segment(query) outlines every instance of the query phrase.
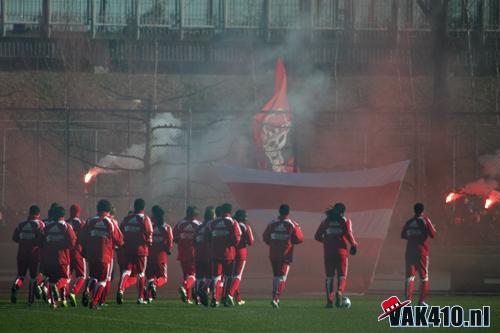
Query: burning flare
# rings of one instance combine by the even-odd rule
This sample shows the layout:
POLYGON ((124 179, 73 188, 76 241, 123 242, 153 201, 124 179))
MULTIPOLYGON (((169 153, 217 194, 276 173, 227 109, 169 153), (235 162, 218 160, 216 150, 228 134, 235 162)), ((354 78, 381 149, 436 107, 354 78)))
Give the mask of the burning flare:
POLYGON ((100 173, 98 168, 91 168, 84 176, 84 180, 85 184, 87 184, 95 177, 100 173))
POLYGON ((484 208, 487 209, 488 209, 492 206, 494 202, 491 198, 487 198, 485 202, 484 208))
POLYGON ((456 200, 462 196, 461 194, 455 192, 451 192, 447 195, 446 199, 446 203, 450 203, 456 200))

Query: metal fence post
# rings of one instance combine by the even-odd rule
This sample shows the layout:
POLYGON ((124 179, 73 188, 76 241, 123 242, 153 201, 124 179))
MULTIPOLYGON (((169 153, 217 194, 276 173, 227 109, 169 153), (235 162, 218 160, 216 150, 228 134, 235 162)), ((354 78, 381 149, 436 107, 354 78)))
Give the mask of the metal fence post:
POLYGON ((45 37, 50 38, 51 32, 51 27, 50 29, 51 21, 51 11, 50 0, 45 0, 43 1, 42 14, 42 30, 45 37))
POLYGON ((188 124, 186 134, 186 160, 187 164, 186 173, 186 187, 185 210, 191 203, 191 163, 191 156, 192 134, 192 122, 193 124, 192 116, 192 112, 189 108, 188 115, 188 124))
POLYGON ((92 38, 95 38, 96 36, 97 15, 96 4, 96 0, 91 0, 90 7, 91 5, 90 11, 90 15, 91 23, 90 21, 91 26, 91 30, 92 38))
POLYGON ((5 207, 5 203, 6 183, 6 160, 7 140, 7 129, 4 129, 3 134, 3 141, 2 162, 2 190, 1 207, 5 207))
POLYGON ((6 18, 6 1, 8 0, 0 0, 0 32, 1 36, 5 36, 6 34, 6 24, 5 26, 6 18))
POLYGON ((180 40, 183 40, 184 38, 183 25, 184 27, 184 18, 183 11, 184 1, 182 0, 178 0, 178 9, 177 13, 178 19, 178 24, 180 40))
POLYGON ((136 40, 139 40, 140 36, 140 0, 135 0, 135 28, 134 26, 135 32, 135 36, 136 40))

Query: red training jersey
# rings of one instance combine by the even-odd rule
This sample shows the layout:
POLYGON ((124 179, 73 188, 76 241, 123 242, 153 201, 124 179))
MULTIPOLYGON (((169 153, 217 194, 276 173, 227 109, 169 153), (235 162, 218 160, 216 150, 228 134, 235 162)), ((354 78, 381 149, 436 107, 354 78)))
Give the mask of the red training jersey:
POLYGON ((148 256, 149 248, 152 244, 152 237, 153 227, 150 218, 143 212, 138 212, 125 217, 120 226, 120 230, 122 231, 124 239, 124 254, 129 255, 148 256))
POLYGON ((249 225, 242 222, 238 222, 241 232, 241 237, 240 241, 236 247, 236 259, 241 260, 246 260, 247 258, 247 247, 253 245, 254 241, 254 237, 253 234, 252 229, 249 225))
POLYGON ((76 246, 76 236, 71 226, 63 220, 58 220, 60 221, 50 223, 44 230, 42 258, 42 262, 46 265, 70 265, 70 251, 76 246))
POLYGON ((153 242, 150 251, 148 259, 149 262, 156 263, 164 264, 168 262, 168 255, 171 251, 173 246, 173 234, 171 226, 165 223, 161 225, 154 223, 153 232, 153 237, 152 235, 153 242))
POLYGON ((203 262, 211 262, 211 252, 210 246, 207 235, 208 231, 208 225, 212 220, 206 220, 201 223, 196 232, 194 241, 195 247, 195 253, 196 261, 203 262))
POLYGON ((77 239, 77 243, 75 247, 71 252, 72 258, 76 259, 77 260, 81 258, 82 256, 82 248, 80 243, 79 240, 81 236, 81 233, 85 225, 85 221, 82 220, 78 217, 74 217, 69 219, 65 222, 72 226, 74 232, 75 232, 77 239))
POLYGON ((31 256, 35 256, 39 258, 40 254, 40 248, 42 244, 43 240, 44 224, 41 220, 30 217, 27 220, 20 222, 14 231, 12 238, 14 242, 18 243, 18 257, 31 256))
POLYGON ((113 259, 115 246, 120 247, 124 244, 122 233, 112 218, 106 215, 101 215, 89 219, 86 223, 79 239, 83 249, 85 256, 90 262, 111 263, 113 259))
POLYGON ((288 218, 279 217, 278 219, 274 220, 268 225, 263 234, 263 240, 270 247, 269 258, 273 261, 277 261, 292 262, 293 258, 293 250, 294 246, 303 242, 303 234, 299 224, 288 218))
POLYGON ((212 259, 221 260, 234 260, 236 256, 236 247, 240 241, 241 237, 241 231, 237 222, 228 216, 215 219, 208 224, 207 238, 210 245, 210 248, 212 259))
POLYGON ((176 224, 173 231, 173 238, 178 247, 178 255, 177 260, 182 261, 195 261, 195 250, 194 246, 195 237, 197 230, 201 223, 195 219, 183 219, 176 224))
POLYGON ((338 219, 333 219, 328 217, 322 221, 315 234, 315 239, 318 241, 323 243, 324 255, 327 258, 338 255, 348 255, 349 252, 347 247, 348 243, 351 245, 357 245, 352 232, 352 224, 351 220, 345 217, 341 217, 338 219))
POLYGON ((401 234, 401 238, 407 240, 406 255, 428 255, 429 253, 428 238, 434 238, 436 232, 435 228, 428 217, 421 215, 412 218, 406 222, 402 230, 401 234))

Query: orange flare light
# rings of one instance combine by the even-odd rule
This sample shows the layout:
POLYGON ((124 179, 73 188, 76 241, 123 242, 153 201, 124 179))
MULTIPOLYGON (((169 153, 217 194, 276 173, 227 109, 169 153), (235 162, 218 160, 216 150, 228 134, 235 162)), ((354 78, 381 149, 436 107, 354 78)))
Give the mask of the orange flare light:
POLYGON ((494 202, 491 198, 487 198, 485 202, 484 208, 487 209, 488 209, 492 206, 494 202))
POLYGON ((446 198, 446 203, 450 203, 456 200, 461 197, 461 194, 455 193, 456 192, 452 192, 448 194, 446 198))
POLYGON ((88 184, 92 179, 93 178, 98 175, 97 169, 95 168, 91 168, 84 176, 84 180, 85 184, 88 184))

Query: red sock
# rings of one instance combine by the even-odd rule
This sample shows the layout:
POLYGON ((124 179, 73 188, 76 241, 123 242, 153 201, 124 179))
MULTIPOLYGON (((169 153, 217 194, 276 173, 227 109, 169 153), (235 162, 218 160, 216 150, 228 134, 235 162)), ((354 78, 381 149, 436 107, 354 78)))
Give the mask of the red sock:
POLYGON ((333 282, 334 278, 332 277, 327 277, 325 282, 326 292, 327 301, 329 302, 333 302, 334 297, 333 286, 333 282))
POLYGON ((18 277, 14 282, 14 286, 16 289, 20 289, 22 287, 24 280, 24 278, 22 278, 18 277))
POLYGON ((420 292, 419 303, 424 303, 427 296, 429 288, 429 281, 427 280, 421 282, 420 292))
POLYGON ((276 293, 275 300, 279 300, 280 297, 285 287, 285 281, 281 279, 278 284, 277 291, 276 293))
POLYGON ((158 288, 161 287, 167 283, 167 277, 161 277, 157 279, 155 283, 158 288))
POLYGON ((145 282, 145 278, 144 276, 140 276, 135 280, 137 280, 138 292, 138 298, 140 299, 144 299, 144 292, 145 282))
POLYGON ((81 289, 85 283, 85 278, 83 277, 78 277, 73 286, 71 292, 76 295, 78 295, 81 289))
POLYGON ((185 280, 183 283, 184 288, 186 289, 187 295, 188 300, 192 298, 192 289, 195 282, 196 281, 194 276, 190 275, 185 279, 185 280))
POLYGON ((93 298, 92 299, 91 305, 94 306, 96 306, 101 298, 101 294, 102 295, 105 288, 105 285, 102 283, 98 283, 96 286, 93 298))
POLYGON ((137 277, 135 276, 128 276, 123 284, 123 290, 125 290, 131 286, 137 284, 137 277))
POLYGON ((103 291, 101 296, 100 303, 102 304, 106 303, 110 290, 111 285, 111 281, 107 280, 109 281, 106 281, 106 284, 103 291))
POLYGON ((413 296, 414 286, 414 281, 415 277, 414 276, 412 277, 408 277, 406 280, 406 298, 407 300, 411 300, 413 296))
POLYGON ((61 278, 57 281, 56 286, 56 288, 60 290, 66 288, 67 283, 67 279, 65 278, 61 278))
POLYGON ((342 293, 344 293, 346 285, 346 277, 344 276, 339 276, 338 279, 338 291, 342 293))
POLYGON ((214 293, 216 301, 220 301, 221 297, 222 297, 223 287, 222 282, 219 277, 216 281, 215 279, 215 293, 214 293))
POLYGON ((237 278, 233 278, 231 284, 229 292, 229 295, 234 297, 237 292, 238 292, 240 285, 240 278, 236 277, 237 278))

